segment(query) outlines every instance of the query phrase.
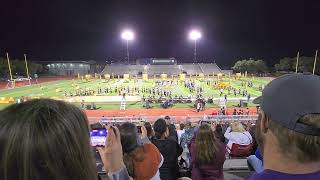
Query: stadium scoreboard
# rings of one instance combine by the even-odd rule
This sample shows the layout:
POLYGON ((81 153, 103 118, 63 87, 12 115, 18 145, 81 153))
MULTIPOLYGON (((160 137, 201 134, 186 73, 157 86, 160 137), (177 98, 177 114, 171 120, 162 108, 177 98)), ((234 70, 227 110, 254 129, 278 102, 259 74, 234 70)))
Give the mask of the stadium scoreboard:
POLYGON ((177 60, 174 58, 140 58, 142 59, 137 59, 137 64, 144 65, 149 65, 147 64, 154 65, 172 65, 177 64, 177 60))

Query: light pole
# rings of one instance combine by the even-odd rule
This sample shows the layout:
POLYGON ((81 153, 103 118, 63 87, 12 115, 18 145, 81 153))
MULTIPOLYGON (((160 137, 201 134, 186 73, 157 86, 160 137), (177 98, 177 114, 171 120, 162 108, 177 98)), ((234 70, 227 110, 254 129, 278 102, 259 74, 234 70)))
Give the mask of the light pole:
POLYGON ((134 33, 130 30, 124 30, 121 35, 122 39, 126 40, 127 56, 127 63, 129 63, 129 41, 133 40, 134 38, 134 33))
POLYGON ((197 40, 201 38, 201 36, 202 36, 200 31, 196 30, 191 30, 193 31, 190 31, 189 35, 189 39, 194 40, 194 58, 193 60, 196 64, 197 62, 197 48, 196 50, 197 46, 197 40))

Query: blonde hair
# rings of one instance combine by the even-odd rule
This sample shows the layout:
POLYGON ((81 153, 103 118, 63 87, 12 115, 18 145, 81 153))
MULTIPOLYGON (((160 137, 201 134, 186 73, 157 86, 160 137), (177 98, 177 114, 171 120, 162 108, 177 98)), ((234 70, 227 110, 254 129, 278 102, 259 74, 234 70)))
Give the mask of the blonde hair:
MULTIPOLYGON (((277 139, 279 143, 279 149, 283 155, 289 158, 294 159, 302 163, 319 162, 320 158, 320 136, 304 135, 306 134, 299 133, 282 126, 282 125, 277 122, 270 120, 269 123, 269 127, 274 134, 275 134, 277 139)), ((299 122, 316 128, 320 128, 320 114, 309 114, 302 117, 298 120, 299 122)))
POLYGON ((231 128, 233 132, 245 132, 246 131, 242 124, 239 122, 235 122, 231 124, 231 128))

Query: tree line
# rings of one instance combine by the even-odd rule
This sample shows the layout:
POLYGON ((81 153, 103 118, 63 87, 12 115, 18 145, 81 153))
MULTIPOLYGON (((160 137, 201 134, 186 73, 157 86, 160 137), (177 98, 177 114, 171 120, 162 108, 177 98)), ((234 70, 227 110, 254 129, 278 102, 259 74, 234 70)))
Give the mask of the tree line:
MULTIPOLYGON (((280 59, 280 62, 274 66, 275 70, 280 71, 295 71, 296 67, 296 57, 292 58, 287 57, 280 59)), ((301 56, 303 57, 299 57, 298 70, 298 72, 312 72, 314 63, 314 57, 309 57, 301 56)), ((316 71, 319 75, 320 69, 320 65, 316 66, 315 73, 316 71)), ((318 62, 319 64, 319 60, 318 58, 318 62)))
POLYGON ((250 60, 243 59, 245 60, 240 60, 236 62, 232 68, 234 71, 239 72, 245 72, 247 71, 249 73, 264 73, 269 71, 269 69, 265 62, 266 61, 261 60, 257 60, 249 59, 250 60))
MULTIPOLYGON (((25 62, 24 60, 16 59, 12 59, 14 60, 10 60, 10 64, 13 77, 14 76, 22 76, 27 77, 25 62)), ((10 77, 9 72, 8 63, 6 58, 0 57, 0 77, 7 78, 9 78, 10 77)), ((29 74, 31 77, 35 74, 37 73, 41 73, 43 70, 43 66, 40 64, 35 63, 31 61, 28 61, 28 66, 29 74)))
MULTIPOLYGON (((233 65, 232 70, 235 72, 242 72, 242 73, 246 72, 256 74, 260 73, 275 72, 275 71, 282 72, 280 71, 287 72, 295 72, 296 66, 296 57, 285 57, 280 59, 279 63, 276 64, 272 67, 268 67, 265 61, 261 59, 254 60, 253 58, 247 59, 239 60, 233 65)), ((18 75, 22 76, 27 77, 25 65, 25 61, 20 59, 14 59, 10 61, 12 73, 13 76, 18 75)), ((298 72, 312 72, 313 69, 314 57, 301 56, 299 59, 298 72)), ((42 65, 28 60, 28 67, 30 76, 33 76, 33 74, 43 72, 44 69, 42 65)), ((6 58, 0 57, 0 77, 9 77, 9 73, 8 66, 6 58)), ((315 70, 315 74, 320 74, 320 65, 317 65, 315 70)), ((320 60, 318 60, 318 64, 320 63, 320 60)))
MULTIPOLYGON (((233 65, 232 70, 236 72, 241 72, 243 73, 247 71, 249 73, 257 73, 278 72, 295 72, 296 68, 296 57, 291 58, 289 57, 284 57, 279 60, 279 63, 276 64, 272 67, 268 67, 265 61, 260 59, 256 60, 255 60, 251 58, 249 59, 239 60, 233 65)), ((298 72, 311 72, 312 74, 314 62, 314 57, 310 57, 302 56, 299 59, 298 68, 298 72)), ((317 65, 315 70, 315 74, 320 74, 320 65, 317 65)), ((318 63, 320 63, 319 60, 318 58, 318 63)))

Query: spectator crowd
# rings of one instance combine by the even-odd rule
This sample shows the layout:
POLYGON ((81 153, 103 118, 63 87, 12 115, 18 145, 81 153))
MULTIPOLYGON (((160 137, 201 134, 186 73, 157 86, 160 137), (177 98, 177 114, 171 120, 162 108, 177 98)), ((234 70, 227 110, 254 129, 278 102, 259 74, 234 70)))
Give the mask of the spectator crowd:
POLYGON ((105 171, 111 180, 161 180, 191 179, 200 180, 224 179, 223 165, 226 159, 236 157, 247 158, 248 168, 254 172, 246 178, 250 180, 279 179, 308 179, 312 180, 320 179, 320 80, 319 76, 296 74, 282 76, 269 83, 263 91, 262 96, 253 101, 260 104, 259 117, 255 124, 244 124, 238 121, 227 123, 221 123, 201 121, 196 124, 187 119, 177 127, 168 115, 157 120, 153 123, 147 122, 136 124, 127 122, 120 124, 94 124, 89 127, 87 118, 83 111, 73 105, 60 101, 45 99, 37 99, 9 106, 0 112, 0 179, 7 180, 38 180, 42 179, 51 180, 90 180, 99 179, 94 161, 93 150, 97 150, 105 171), (89 131, 98 127, 107 129, 106 141, 104 146, 91 147, 89 131), (301 96, 305 93, 309 96, 301 96))

